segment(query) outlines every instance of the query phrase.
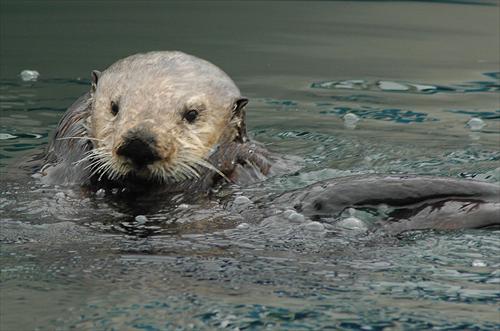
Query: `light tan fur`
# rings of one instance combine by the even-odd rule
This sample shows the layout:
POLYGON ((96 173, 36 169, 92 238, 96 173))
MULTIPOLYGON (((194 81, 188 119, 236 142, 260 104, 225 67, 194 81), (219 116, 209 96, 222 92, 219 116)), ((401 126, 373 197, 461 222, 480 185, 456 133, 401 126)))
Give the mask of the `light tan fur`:
POLYGON ((134 175, 148 179, 155 179, 161 181, 179 181, 200 176, 199 168, 214 168, 207 160, 218 144, 230 141, 236 137, 240 118, 233 118, 233 110, 240 95, 238 88, 224 72, 208 62, 180 52, 154 52, 132 56, 117 62, 101 74, 91 95, 92 112, 88 119, 89 135, 92 139, 93 147, 89 154, 94 161, 88 165, 93 174, 107 175, 112 180, 126 176, 135 171, 134 175), (161 159, 137 171, 130 161, 116 153, 129 131, 141 128, 153 134, 157 141, 158 151, 161 159), (192 108, 200 113, 195 123, 189 123, 183 119, 183 113, 192 108), (110 111, 111 101, 119 104, 119 112, 115 117, 110 111))

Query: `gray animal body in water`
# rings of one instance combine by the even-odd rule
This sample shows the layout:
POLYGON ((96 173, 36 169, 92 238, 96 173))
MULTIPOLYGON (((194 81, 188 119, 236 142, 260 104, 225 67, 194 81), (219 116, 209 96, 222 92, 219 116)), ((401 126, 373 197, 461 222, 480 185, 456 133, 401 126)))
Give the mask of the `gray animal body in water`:
POLYGON ((495 227, 500 225, 500 186, 494 184, 476 181, 441 177, 399 175, 371 175, 358 177, 347 177, 319 182, 306 188, 286 193, 275 199, 274 203, 278 205, 289 204, 311 220, 338 219, 343 212, 349 208, 362 209, 376 209, 384 205, 389 211, 385 218, 375 224, 374 230, 382 229, 386 232, 394 234, 410 230, 425 229, 435 229, 450 230, 455 229, 495 227))
MULTIPOLYGON (((206 61, 184 53, 164 51, 134 55, 118 61, 102 72, 93 71, 90 91, 78 99, 67 111, 61 120, 45 157, 45 164, 41 171, 43 180, 49 183, 85 186, 94 190, 100 188, 124 188, 135 191, 206 192, 227 182, 246 184, 272 174, 270 155, 264 148, 248 139, 245 127, 245 106, 247 102, 235 84, 221 69, 206 61)), ((500 224, 500 186, 481 182, 448 178, 400 176, 371 176, 362 178, 334 179, 281 195, 268 204, 275 207, 292 205, 307 217, 318 220, 337 215, 347 208, 382 205, 396 207, 383 226, 395 233, 413 229, 430 228, 448 229, 485 227, 500 224)))

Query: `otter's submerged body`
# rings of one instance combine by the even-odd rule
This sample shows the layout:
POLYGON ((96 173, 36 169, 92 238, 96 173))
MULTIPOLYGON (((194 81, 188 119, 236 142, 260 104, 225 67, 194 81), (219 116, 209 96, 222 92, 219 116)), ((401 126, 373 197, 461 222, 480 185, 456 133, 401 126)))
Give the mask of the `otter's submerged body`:
MULTIPOLYGON (((207 61, 179 52, 152 52, 130 56, 118 61, 102 72, 93 71, 91 89, 71 106, 61 120, 45 157, 45 164, 41 171, 44 182, 55 184, 84 186, 92 190, 117 188, 145 192, 208 192, 228 182, 243 184, 258 181, 273 173, 269 154, 264 148, 247 138, 244 107, 247 103, 234 83, 223 71, 207 61)), ((286 193, 269 202, 269 206, 289 205, 313 220, 326 220, 339 215, 348 208, 372 207, 378 205, 386 205, 395 209, 381 226, 394 233, 415 229, 433 228, 442 229, 477 228, 500 225, 500 186, 476 181, 420 176, 370 176, 321 182, 299 190, 286 193)))

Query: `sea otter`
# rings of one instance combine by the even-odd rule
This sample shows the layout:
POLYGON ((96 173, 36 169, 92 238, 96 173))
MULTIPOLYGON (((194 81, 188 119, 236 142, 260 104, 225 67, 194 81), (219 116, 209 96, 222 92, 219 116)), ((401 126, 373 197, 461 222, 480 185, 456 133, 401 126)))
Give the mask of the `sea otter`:
MULTIPOLYGON (((74 184, 91 188, 123 188, 140 191, 206 192, 227 182, 240 184, 258 180, 272 173, 270 154, 263 147, 248 139, 245 127, 245 106, 248 102, 231 79, 220 69, 209 62, 178 51, 165 51, 134 55, 118 61, 102 72, 93 71, 90 91, 78 99, 67 111, 60 122, 45 158, 45 164, 41 171, 44 181, 60 184, 74 184)), ((268 202, 272 208, 289 205, 309 218, 319 220, 337 216, 348 207, 371 207, 382 204, 395 208, 389 216, 395 232, 421 228, 441 228, 446 229, 484 227, 500 224, 500 187, 494 184, 449 178, 409 176, 369 176, 360 178, 334 179, 284 194, 268 202)))
POLYGON ((265 150, 255 143, 248 140, 245 125, 245 106, 248 100, 242 96, 234 83, 221 69, 206 61, 181 52, 152 52, 130 56, 116 62, 103 72, 93 71, 90 91, 78 99, 68 110, 60 122, 46 156, 46 164, 43 168, 44 180, 52 183, 75 184, 95 187, 125 187, 135 189, 206 190, 225 181, 241 182, 258 178, 268 174, 270 166, 265 150))

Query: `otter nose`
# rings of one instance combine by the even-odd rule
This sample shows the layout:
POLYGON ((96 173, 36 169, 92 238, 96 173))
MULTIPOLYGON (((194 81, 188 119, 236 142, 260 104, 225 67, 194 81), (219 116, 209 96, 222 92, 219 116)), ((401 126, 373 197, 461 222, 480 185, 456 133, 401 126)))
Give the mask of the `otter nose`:
POLYGON ((155 148, 154 143, 151 139, 146 139, 136 136, 132 136, 134 137, 127 138, 124 142, 118 149, 116 153, 131 160, 136 166, 141 167, 152 163, 160 159, 160 157, 157 152, 155 148))

